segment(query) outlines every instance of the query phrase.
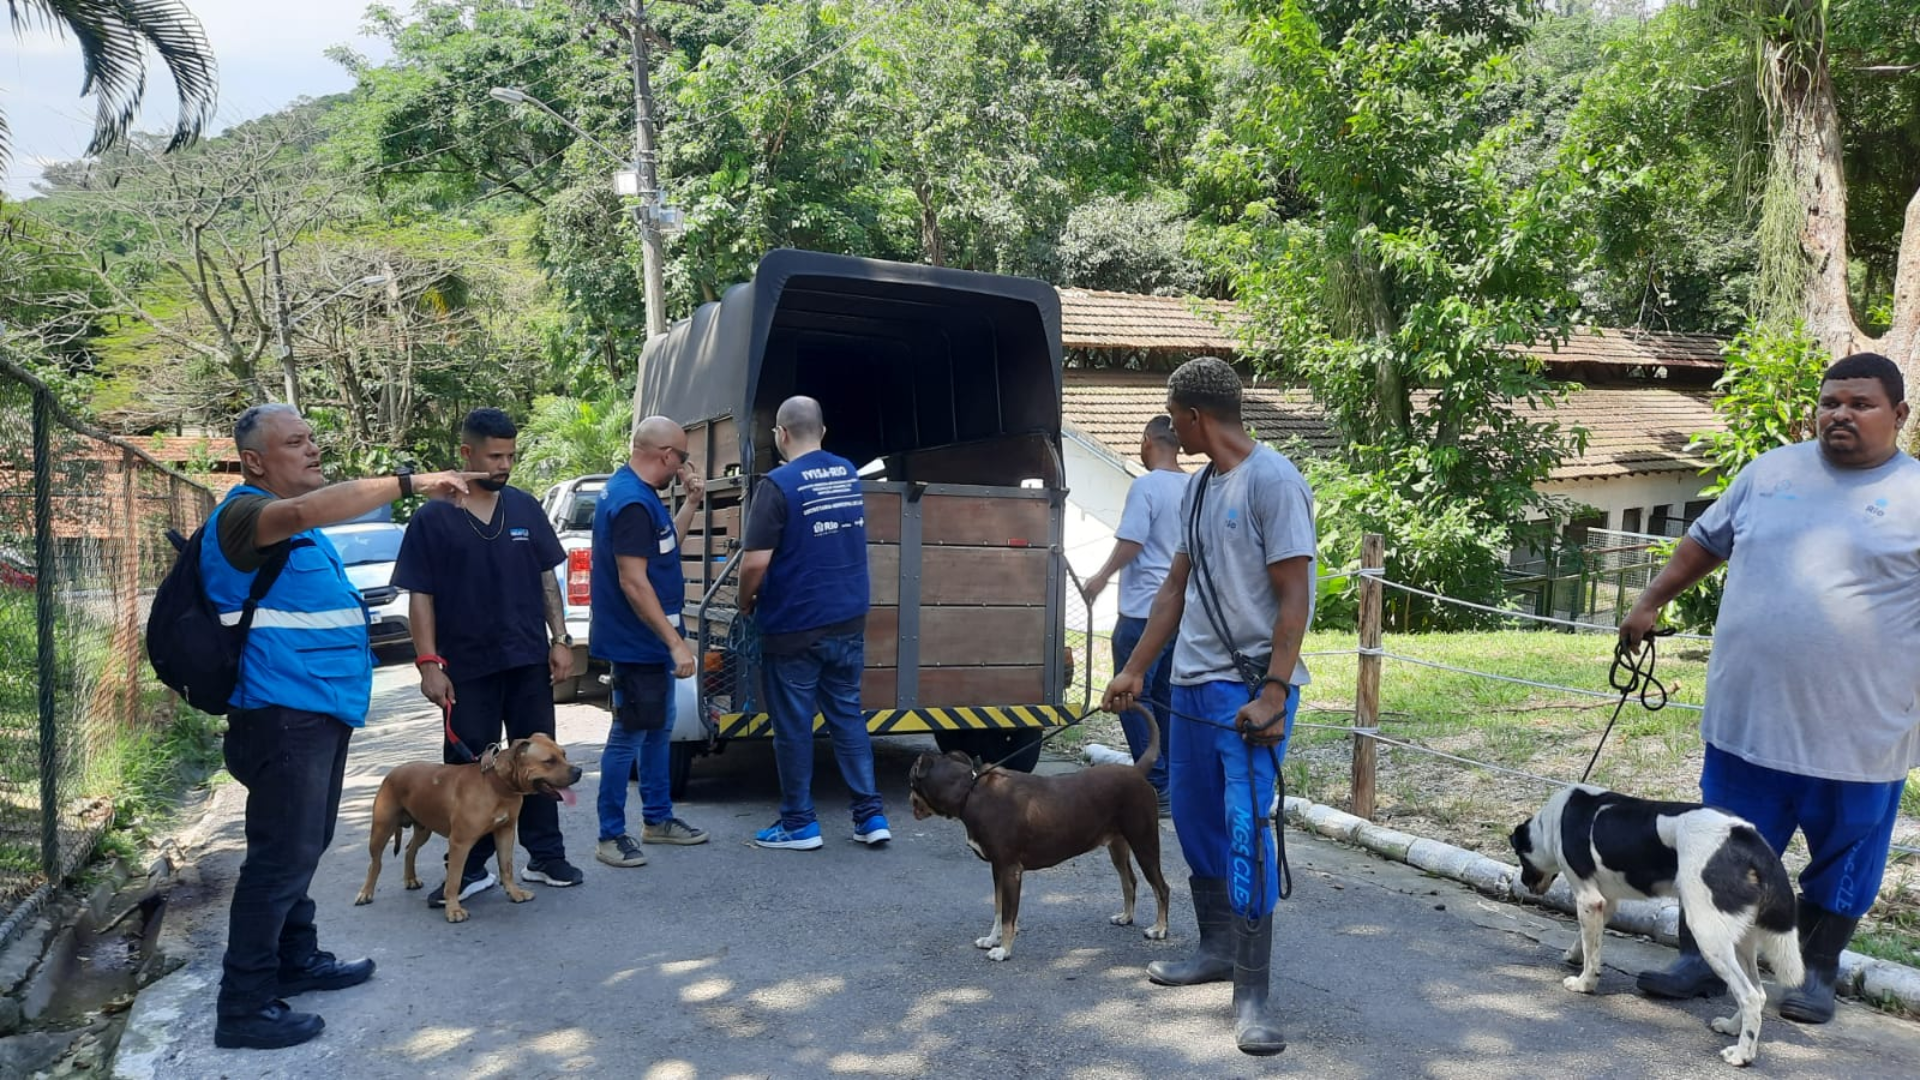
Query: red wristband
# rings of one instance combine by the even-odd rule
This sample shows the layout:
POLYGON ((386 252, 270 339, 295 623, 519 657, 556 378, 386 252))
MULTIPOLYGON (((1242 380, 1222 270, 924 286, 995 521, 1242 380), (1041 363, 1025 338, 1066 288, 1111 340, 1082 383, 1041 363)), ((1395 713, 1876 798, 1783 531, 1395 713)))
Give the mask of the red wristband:
POLYGON ((433 654, 424 654, 416 657, 415 664, 417 666, 424 663, 434 663, 441 667, 444 672, 448 667, 447 661, 443 657, 433 654))

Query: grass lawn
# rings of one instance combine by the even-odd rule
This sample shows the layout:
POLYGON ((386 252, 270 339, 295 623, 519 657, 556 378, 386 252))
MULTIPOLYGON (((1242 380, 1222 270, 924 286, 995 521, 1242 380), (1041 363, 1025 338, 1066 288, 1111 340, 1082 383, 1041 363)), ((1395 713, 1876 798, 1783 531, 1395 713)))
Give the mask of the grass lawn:
MULTIPOLYGON (((1578 780, 1613 711, 1615 700, 1570 695, 1387 660, 1382 664, 1381 735, 1471 759, 1567 782, 1578 780)), ((1546 785, 1384 744, 1377 747, 1376 822, 1442 840, 1512 862, 1507 837, 1514 825, 1531 815, 1552 789, 1546 785)), ((1514 632, 1388 635, 1383 645, 1389 654, 1607 694, 1613 638, 1602 633, 1514 632)), ((1697 801, 1702 750, 1696 711, 1672 707, 1651 713, 1630 700, 1601 754, 1590 782, 1644 797, 1697 801)), ((1307 727, 1315 723, 1344 729, 1352 720, 1358 657, 1347 655, 1308 658, 1312 681, 1306 688, 1285 768, 1288 793, 1343 808, 1351 807, 1351 743, 1346 731, 1307 727)), ((1853 943, 1854 950, 1920 966, 1920 858, 1896 853, 1883 884, 1879 902, 1853 943)), ((1677 705, 1702 703, 1708 643, 1662 640, 1656 673, 1677 705)), ((1920 776, 1907 789, 1894 843, 1920 848, 1920 776)), ((1117 720, 1103 713, 1088 720, 1083 740, 1125 747, 1117 720)), ((1304 651, 1353 650, 1357 640, 1351 633, 1311 633, 1304 651)), ((1110 648, 1103 639, 1095 646, 1095 699, 1109 676, 1110 648)), ((1797 836, 1784 858, 1794 873, 1806 862, 1804 844, 1797 836)))

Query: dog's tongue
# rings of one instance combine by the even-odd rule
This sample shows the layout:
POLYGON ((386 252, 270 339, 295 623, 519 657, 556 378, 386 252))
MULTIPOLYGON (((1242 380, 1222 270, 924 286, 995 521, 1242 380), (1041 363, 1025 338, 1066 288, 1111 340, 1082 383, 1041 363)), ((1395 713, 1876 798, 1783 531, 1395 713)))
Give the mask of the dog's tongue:
POLYGON ((565 804, 570 807, 576 805, 577 797, 572 789, 570 787, 559 789, 559 793, 560 797, 565 804))

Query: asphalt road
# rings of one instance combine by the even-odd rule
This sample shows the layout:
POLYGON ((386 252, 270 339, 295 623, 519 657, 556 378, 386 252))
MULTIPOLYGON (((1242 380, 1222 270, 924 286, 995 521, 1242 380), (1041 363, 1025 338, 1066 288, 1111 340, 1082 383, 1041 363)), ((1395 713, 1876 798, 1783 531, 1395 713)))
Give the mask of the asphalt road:
MULTIPOLYGON (((570 851, 588 881, 568 891, 533 885, 537 900, 512 906, 496 888, 468 902, 472 921, 454 926, 401 885, 398 861, 388 858, 375 904, 350 905, 366 869, 367 814, 380 778, 392 765, 437 754, 436 716, 415 693, 406 667, 379 673, 373 722, 354 741, 339 832, 315 879, 324 948, 378 960, 378 975, 360 988, 296 999, 328 1020, 322 1037, 286 1052, 218 1051, 210 1036, 227 895, 241 852, 238 785, 221 788, 186 841, 193 864, 175 893, 164 936, 189 962, 142 994, 120 1048, 119 1076, 356 1078, 620 1076, 664 1080, 752 1077, 1221 1077, 1298 1074, 1317 1077, 1730 1076, 1706 1023, 1726 1002, 1656 1003, 1633 993, 1630 972, 1672 956, 1657 946, 1609 935, 1601 993, 1587 998, 1562 989, 1559 956, 1573 928, 1558 916, 1502 904, 1340 845, 1289 832, 1296 891, 1280 910, 1275 993, 1292 1043, 1279 1058, 1249 1059, 1233 1048, 1227 986, 1163 989, 1145 981, 1145 963, 1191 949, 1194 922, 1171 826, 1163 864, 1175 893, 1172 937, 1160 944, 1108 923, 1119 888, 1104 851, 1027 877, 1015 958, 994 964, 970 944, 992 921, 988 869, 968 851, 958 822, 911 819, 904 782, 916 743, 881 739, 878 760, 896 840, 878 851, 853 843, 840 781, 823 744, 816 791, 828 844, 814 853, 754 849, 750 833, 773 820, 779 792, 765 746, 739 746, 699 762, 680 816, 713 832, 708 846, 649 849, 650 865, 622 871, 595 863, 592 800, 607 713, 597 702, 561 708, 560 739, 586 771, 579 806, 561 812, 570 851)), ((1831 1026, 1808 1028, 1767 1016, 1755 1076, 1915 1076, 1920 1027, 1848 1003, 1831 1026)), ((436 885, 442 840, 425 850, 436 885)))

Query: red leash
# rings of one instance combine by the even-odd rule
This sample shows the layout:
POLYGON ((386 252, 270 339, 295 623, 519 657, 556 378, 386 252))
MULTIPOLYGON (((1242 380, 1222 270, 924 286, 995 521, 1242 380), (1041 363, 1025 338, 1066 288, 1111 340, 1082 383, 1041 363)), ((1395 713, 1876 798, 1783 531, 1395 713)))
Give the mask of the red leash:
MULTIPOLYGON (((472 763, 478 760, 457 736, 451 725, 452 705, 450 701, 442 705, 443 717, 443 728, 446 739, 452 746, 461 763, 472 763)), ((448 667, 446 661, 438 655, 424 655, 416 659, 416 665, 425 662, 435 663, 441 667, 444 673, 448 667)))

